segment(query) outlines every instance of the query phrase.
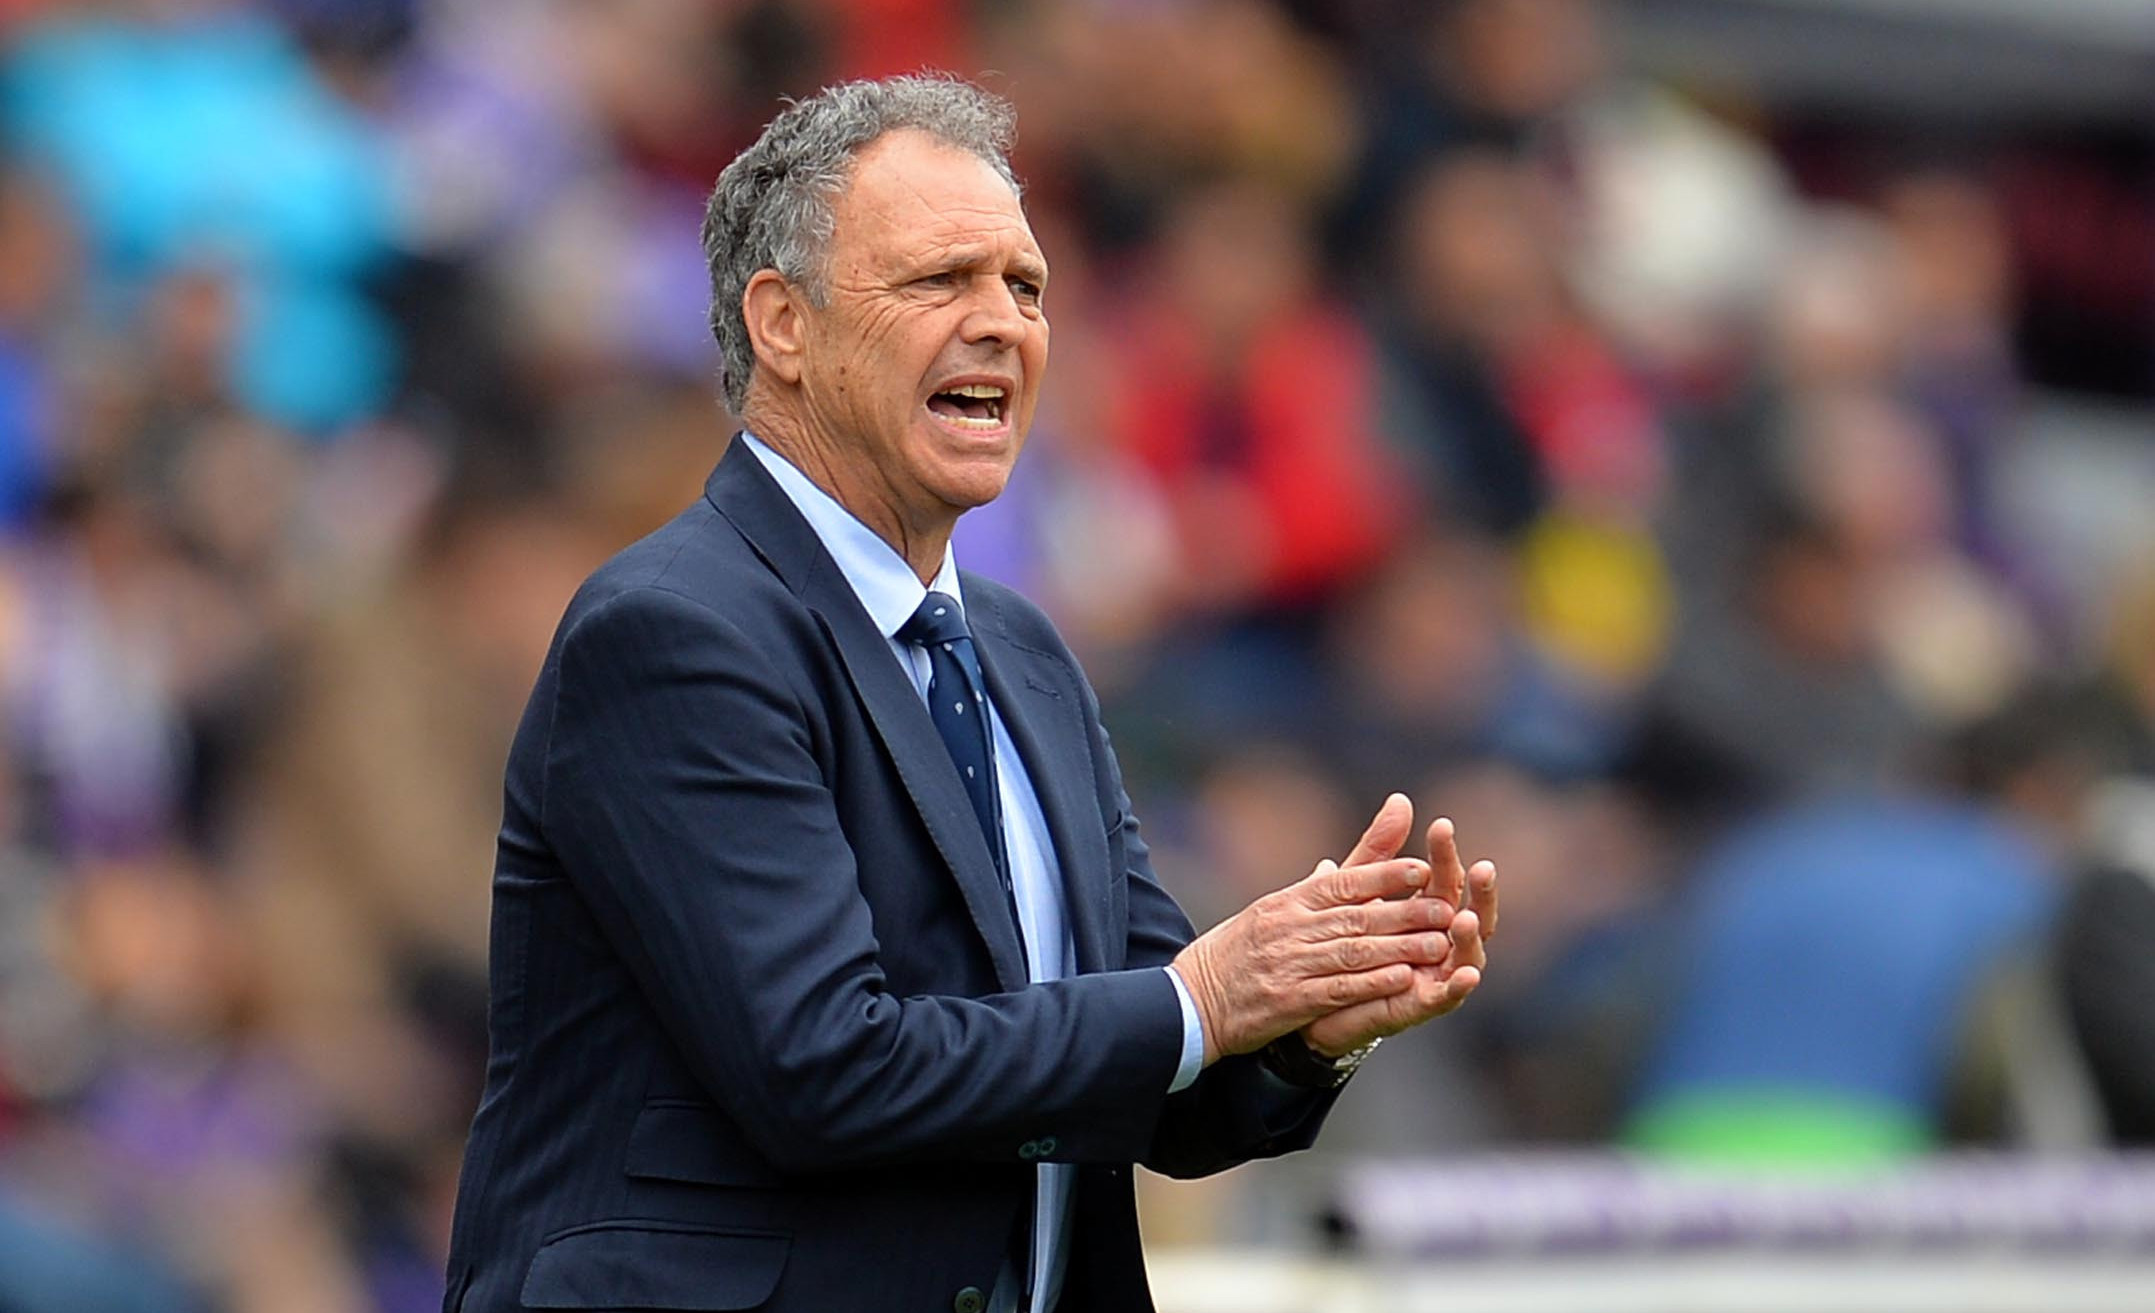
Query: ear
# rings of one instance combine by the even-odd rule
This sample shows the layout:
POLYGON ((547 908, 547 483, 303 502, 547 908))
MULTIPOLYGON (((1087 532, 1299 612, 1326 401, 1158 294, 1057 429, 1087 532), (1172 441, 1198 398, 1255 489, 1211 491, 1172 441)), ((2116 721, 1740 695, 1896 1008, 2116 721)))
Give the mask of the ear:
POLYGON ((777 271, 766 268, 755 273, 745 287, 742 300, 742 314, 758 365, 789 386, 799 384, 806 336, 805 307, 798 292, 777 271))

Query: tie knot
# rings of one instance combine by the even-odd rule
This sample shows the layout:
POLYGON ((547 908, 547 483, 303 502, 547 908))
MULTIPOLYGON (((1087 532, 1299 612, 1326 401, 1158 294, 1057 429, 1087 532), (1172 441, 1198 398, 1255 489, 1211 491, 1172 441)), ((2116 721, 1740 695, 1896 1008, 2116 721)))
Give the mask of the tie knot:
POLYGON ((903 641, 924 646, 969 638, 969 633, 957 601, 946 594, 930 591, 913 615, 898 632, 898 637, 903 641))

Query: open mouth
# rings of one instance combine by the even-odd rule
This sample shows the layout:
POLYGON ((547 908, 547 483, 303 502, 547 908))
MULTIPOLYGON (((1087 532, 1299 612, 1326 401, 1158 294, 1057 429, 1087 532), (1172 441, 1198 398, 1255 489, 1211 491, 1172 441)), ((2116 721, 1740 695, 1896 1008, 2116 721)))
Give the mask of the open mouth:
POLYGON ((928 409, 953 427, 963 430, 992 433, 1003 427, 1007 398, 1005 388, 990 384, 965 384, 932 394, 927 403, 928 409))

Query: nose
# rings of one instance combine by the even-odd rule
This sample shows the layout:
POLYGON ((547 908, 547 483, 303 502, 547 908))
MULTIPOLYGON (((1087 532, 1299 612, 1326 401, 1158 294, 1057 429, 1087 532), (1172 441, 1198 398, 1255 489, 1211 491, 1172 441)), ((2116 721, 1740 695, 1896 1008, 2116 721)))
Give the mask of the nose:
POLYGON ((989 344, 1005 348, 1014 348, 1022 341, 1027 330, 1028 321, 1012 288, 1001 277, 983 277, 978 279, 970 310, 961 328, 962 338, 969 344, 989 344))

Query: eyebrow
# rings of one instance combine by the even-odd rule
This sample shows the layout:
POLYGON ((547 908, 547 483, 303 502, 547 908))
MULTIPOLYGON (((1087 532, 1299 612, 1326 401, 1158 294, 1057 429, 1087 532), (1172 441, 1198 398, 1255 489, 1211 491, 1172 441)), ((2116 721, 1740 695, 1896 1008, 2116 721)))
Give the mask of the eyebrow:
MULTIPOLYGON (((948 249, 935 259, 923 262, 921 268, 934 271, 978 270, 992 259, 992 251, 984 247, 948 249)), ((1007 273, 1044 286, 1050 277, 1049 267, 1043 258, 1022 252, 1011 260, 1007 273)))

